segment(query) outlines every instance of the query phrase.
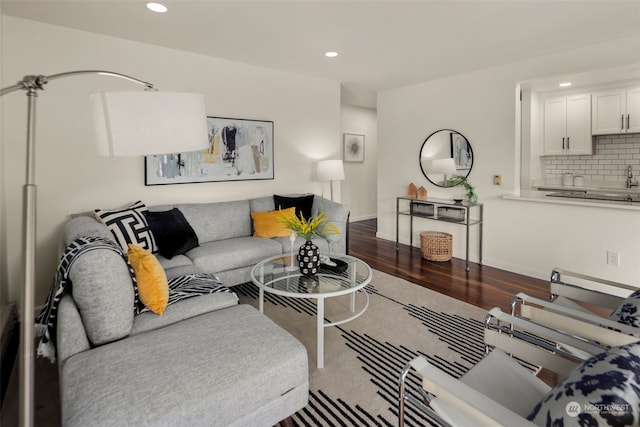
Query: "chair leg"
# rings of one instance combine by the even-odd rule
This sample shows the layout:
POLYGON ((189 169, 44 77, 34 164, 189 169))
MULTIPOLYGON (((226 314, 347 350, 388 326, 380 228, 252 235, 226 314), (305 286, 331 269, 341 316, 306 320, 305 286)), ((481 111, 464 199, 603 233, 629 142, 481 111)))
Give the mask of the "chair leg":
POLYGON ((411 369, 411 365, 407 364, 403 370, 401 374, 399 385, 398 408, 399 427, 404 427, 405 400, 406 384, 406 379, 407 375, 411 369))

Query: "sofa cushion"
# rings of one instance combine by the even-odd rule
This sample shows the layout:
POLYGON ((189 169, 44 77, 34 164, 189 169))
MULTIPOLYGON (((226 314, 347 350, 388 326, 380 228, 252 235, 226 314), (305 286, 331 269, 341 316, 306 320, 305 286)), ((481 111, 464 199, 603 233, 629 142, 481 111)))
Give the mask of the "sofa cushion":
POLYGON ((281 221, 285 218, 295 216, 295 208, 291 206, 291 208, 266 212, 251 212, 251 217, 253 221, 254 237, 268 238, 281 237, 286 237, 290 236, 291 232, 281 221))
POLYGON ((95 217, 101 222, 106 225, 113 234, 116 240, 125 252, 128 250, 128 244, 132 243, 137 245, 152 252, 157 252, 157 246, 153 234, 150 229, 144 214, 148 210, 145 204, 140 201, 138 201, 124 208, 106 210, 100 209, 95 210, 95 217))
POLYGON ((294 207, 296 216, 302 215, 305 219, 311 218, 314 198, 314 194, 307 194, 309 195, 297 196, 291 196, 273 195, 274 199, 275 209, 284 209, 294 207))
POLYGON ((250 212, 263 211, 269 211, 276 210, 273 197, 271 196, 265 196, 261 197, 255 198, 249 200, 250 208, 250 212))
POLYGON ((199 245, 198 238, 195 232, 178 208, 174 208, 167 211, 147 211, 145 215, 158 246, 158 252, 168 259, 180 254, 183 254, 189 250, 199 245))
POLYGON ((250 213, 248 200, 199 204, 188 204, 176 205, 180 210, 195 232, 201 245, 202 243, 248 236, 252 235, 250 213))
POLYGON ((68 359, 61 374, 62 424, 69 427, 90 425, 94 427, 120 425, 187 426, 225 426, 280 398, 292 390, 308 387, 308 360, 306 350, 300 342, 255 309, 246 305, 240 305, 194 317, 172 325, 75 355, 68 359))
POLYGON ((99 249, 86 252, 75 261, 69 273, 69 277, 72 283, 72 294, 85 328, 87 336, 93 345, 100 345, 126 337, 132 328, 134 312, 134 289, 129 268, 120 254, 109 250, 99 249))
POLYGON ((194 316, 232 306, 238 304, 238 298, 229 288, 221 284, 213 275, 200 273, 187 275, 172 279, 169 283, 169 303, 162 317, 157 316, 149 312, 143 312, 135 317, 131 335, 165 326, 194 316))
POLYGON ((207 272, 219 272, 254 265, 268 257, 282 254, 282 246, 279 242, 268 239, 263 239, 251 237, 245 237, 205 243, 187 253, 187 255, 193 262, 198 267, 207 272))
POLYGON ((134 270, 135 274, 140 301, 150 310, 158 315, 162 315, 166 308, 169 297, 169 289, 167 277, 163 268, 154 255, 136 245, 130 244, 127 254, 129 262, 134 270))
POLYGON ((164 257, 160 254, 157 254, 156 257, 165 270, 167 270, 178 267, 186 267, 193 266, 193 262, 185 255, 177 255, 169 259, 164 257))

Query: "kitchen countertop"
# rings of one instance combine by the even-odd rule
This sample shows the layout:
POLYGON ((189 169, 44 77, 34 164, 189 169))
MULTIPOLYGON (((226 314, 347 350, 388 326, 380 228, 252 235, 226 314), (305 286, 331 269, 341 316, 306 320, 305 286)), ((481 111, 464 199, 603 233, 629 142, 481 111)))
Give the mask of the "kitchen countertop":
POLYGON ((551 185, 539 185, 533 188, 538 191, 542 191, 546 192, 551 191, 578 191, 593 192, 602 193, 625 194, 640 194, 640 188, 638 187, 629 188, 621 187, 588 186, 581 186, 583 187, 575 186, 551 185))
MULTIPOLYGON (((547 197, 547 194, 557 191, 545 186, 545 188, 553 191, 521 191, 520 194, 506 195, 502 199, 511 200, 532 202, 567 205, 585 206, 629 210, 636 210, 640 211, 640 203, 633 203, 621 201, 598 200, 574 198, 547 197)), ((585 188, 567 187, 561 187, 565 191, 578 191, 585 190, 585 188)), ((614 189, 601 189, 598 191, 607 193, 614 189)), ((629 193, 628 189, 619 189, 628 191, 619 191, 618 194, 623 193, 629 193)), ((632 193, 639 193, 636 187, 632 193)))

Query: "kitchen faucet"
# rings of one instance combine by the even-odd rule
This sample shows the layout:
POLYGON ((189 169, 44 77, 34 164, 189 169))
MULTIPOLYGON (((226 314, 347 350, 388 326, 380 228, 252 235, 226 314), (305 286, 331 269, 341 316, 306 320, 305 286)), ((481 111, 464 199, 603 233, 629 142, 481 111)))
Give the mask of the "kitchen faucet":
POLYGON ((639 186, 639 184, 637 180, 633 182, 633 177, 632 166, 628 164, 627 175, 626 188, 630 188, 639 186))

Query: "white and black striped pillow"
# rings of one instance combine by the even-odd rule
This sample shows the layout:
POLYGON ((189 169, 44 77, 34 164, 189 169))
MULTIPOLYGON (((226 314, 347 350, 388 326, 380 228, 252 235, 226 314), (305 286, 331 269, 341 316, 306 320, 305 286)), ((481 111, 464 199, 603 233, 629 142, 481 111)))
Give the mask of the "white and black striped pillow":
POLYGON ((155 239, 143 212, 149 211, 142 201, 138 201, 127 207, 119 209, 105 210, 96 209, 94 212, 97 219, 108 227, 113 234, 116 240, 126 253, 129 243, 137 245, 153 253, 157 253, 158 249, 155 239))

